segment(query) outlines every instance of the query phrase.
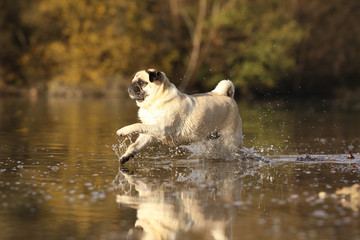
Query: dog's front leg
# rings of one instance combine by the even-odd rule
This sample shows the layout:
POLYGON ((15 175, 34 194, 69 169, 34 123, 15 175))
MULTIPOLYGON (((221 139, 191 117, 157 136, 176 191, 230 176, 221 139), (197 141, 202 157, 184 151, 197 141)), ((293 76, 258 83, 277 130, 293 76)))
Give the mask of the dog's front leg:
POLYGON ((131 124, 133 125, 126 126, 118 130, 117 130, 116 134, 119 136, 125 136, 133 133, 137 133, 141 132, 141 131, 143 124, 139 123, 135 123, 137 124, 131 124))
POLYGON ((115 133, 119 136, 124 136, 129 135, 135 133, 142 133, 151 135, 157 137, 155 136, 163 135, 166 133, 157 126, 153 125, 149 125, 141 123, 136 123, 131 125, 123 127, 123 128, 120 129, 115 133))
POLYGON ((130 145, 126 151, 122 156, 119 161, 122 165, 123 164, 130 160, 130 158, 134 157, 135 155, 136 154, 146 147, 152 140, 154 138, 149 135, 141 134, 140 134, 136 141, 132 144, 130 145))

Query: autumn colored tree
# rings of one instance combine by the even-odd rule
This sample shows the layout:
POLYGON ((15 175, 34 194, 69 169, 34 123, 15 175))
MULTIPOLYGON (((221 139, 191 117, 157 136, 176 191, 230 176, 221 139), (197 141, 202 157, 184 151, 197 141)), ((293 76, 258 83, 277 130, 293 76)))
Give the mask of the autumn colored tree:
POLYGON ((357 0, 350 0, 343 4, 335 0, 324 1, 320 0, 291 1, 281 0, 201 0, 197 1, 185 0, 136 0, 132 1, 118 0, 61 0, 2 0, 0 6, 0 86, 9 85, 20 87, 59 81, 75 86, 96 88, 107 85, 115 79, 130 77, 136 70, 153 67, 158 68, 165 72, 181 89, 204 88, 208 89, 224 78, 232 79, 239 90, 244 93, 263 92, 275 89, 289 90, 293 92, 299 89, 309 93, 314 93, 313 89, 322 89, 327 93, 336 91, 339 87, 350 88, 359 86, 360 71, 358 67, 359 58, 360 32, 357 27, 360 23, 359 4, 357 0))
MULTIPOLYGON (((129 74, 136 70, 139 65, 147 66, 152 65, 151 53, 157 52, 162 47, 150 37, 154 28, 152 16, 148 13, 147 4, 139 3, 139 1, 83 0, 76 1, 68 0, 59 1, 53 0, 40 0, 35 2, 31 11, 24 15, 25 20, 35 29, 30 38, 29 51, 21 59, 22 65, 26 67, 26 73, 29 78, 40 78, 44 80, 59 80, 78 85, 90 85, 97 86, 105 84, 107 79, 115 76, 129 74)), ((171 63, 160 65, 166 70, 171 71, 171 63)), ((171 61, 165 54, 159 63, 171 61)))
POLYGON ((295 59, 292 49, 302 39, 303 31, 296 21, 292 19, 291 4, 286 1, 276 0, 269 1, 261 0, 252 1, 238 0, 221 1, 217 0, 202 0, 197 2, 182 0, 178 1, 172 0, 170 4, 172 23, 175 23, 175 28, 179 29, 179 25, 183 25, 187 32, 176 31, 183 34, 182 39, 187 39, 187 54, 183 56, 185 69, 183 78, 179 85, 183 91, 186 87, 213 85, 223 78, 231 78, 238 87, 244 92, 248 91, 252 88, 272 88, 290 71, 295 69, 295 59))
POLYGON ((27 1, 15 0, 12 1, 9 0, 5 1, 0 1, 0 48, 1 46, 0 55, 0 88, 2 84, 8 84, 21 87, 26 79, 22 73, 22 67, 18 60, 27 49, 28 42, 27 35, 30 31, 21 20, 21 13, 26 10, 29 4, 27 1))

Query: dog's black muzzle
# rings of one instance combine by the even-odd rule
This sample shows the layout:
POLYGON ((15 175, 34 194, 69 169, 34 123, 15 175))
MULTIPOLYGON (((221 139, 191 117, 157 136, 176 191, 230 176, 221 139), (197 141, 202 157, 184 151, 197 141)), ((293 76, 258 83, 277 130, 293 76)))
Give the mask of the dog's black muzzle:
POLYGON ((131 99, 139 101, 143 101, 144 100, 146 95, 145 93, 138 84, 137 82, 133 82, 135 83, 131 83, 131 84, 128 88, 128 92, 131 99))

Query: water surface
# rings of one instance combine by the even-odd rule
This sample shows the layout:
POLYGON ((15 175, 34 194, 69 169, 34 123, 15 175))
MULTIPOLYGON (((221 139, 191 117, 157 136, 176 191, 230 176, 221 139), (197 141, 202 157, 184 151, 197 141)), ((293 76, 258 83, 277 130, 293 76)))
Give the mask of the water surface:
POLYGON ((321 239, 360 239, 359 199, 334 194, 337 190, 359 183, 360 175, 360 113, 339 111, 327 106, 323 101, 316 105, 286 104, 282 102, 258 103, 239 103, 239 109, 242 116, 246 147, 272 161, 268 163, 253 161, 218 159, 204 159, 183 148, 169 148, 161 144, 155 144, 122 167, 119 166, 117 153, 121 154, 132 139, 115 137, 115 133, 118 128, 137 121, 135 104, 129 99, 94 99, 83 100, 2 98, 0 105, 0 239, 321 239), (348 159, 350 151, 355 158, 348 159), (310 154, 311 162, 305 155, 310 154))

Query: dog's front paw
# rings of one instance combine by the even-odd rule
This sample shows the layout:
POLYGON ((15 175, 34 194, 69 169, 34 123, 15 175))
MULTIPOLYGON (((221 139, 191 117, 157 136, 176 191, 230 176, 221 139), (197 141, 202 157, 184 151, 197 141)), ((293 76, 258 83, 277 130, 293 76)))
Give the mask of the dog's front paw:
POLYGON ((137 124, 131 124, 133 125, 126 126, 118 130, 116 133, 118 136, 124 136, 129 135, 135 133, 141 133, 143 131, 142 126, 144 126, 140 123, 135 123, 137 124))
POLYGON ((130 160, 130 158, 135 157, 133 156, 135 155, 131 154, 128 156, 122 156, 119 160, 120 164, 124 164, 130 160))
POLYGON ((134 132, 132 131, 130 126, 127 126, 122 128, 118 130, 117 130, 116 134, 119 136, 125 136, 130 134, 134 132))
POLYGON ((117 130, 116 135, 121 136, 125 136, 122 131, 122 129, 118 129, 120 130, 117 130))

